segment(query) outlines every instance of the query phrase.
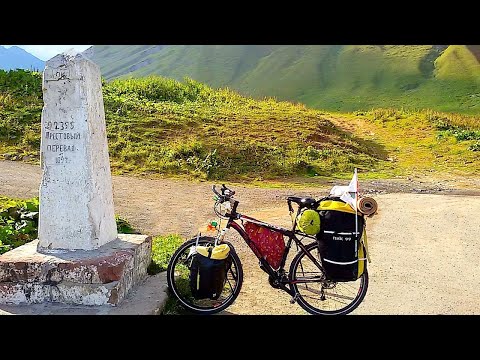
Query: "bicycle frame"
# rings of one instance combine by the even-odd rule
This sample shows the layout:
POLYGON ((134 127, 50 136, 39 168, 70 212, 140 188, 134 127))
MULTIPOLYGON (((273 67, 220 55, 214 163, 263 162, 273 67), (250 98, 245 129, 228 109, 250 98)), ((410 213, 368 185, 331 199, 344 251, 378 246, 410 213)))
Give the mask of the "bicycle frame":
MULTIPOLYGON (((297 228, 297 219, 304 209, 318 209, 323 198, 318 200, 308 197, 289 196, 286 198, 293 225, 291 229, 271 224, 236 212, 239 201, 233 198, 236 193, 222 184, 221 193, 212 186, 215 197, 214 213, 220 218, 228 221, 218 223, 212 220, 206 229, 210 230, 217 229, 216 236, 203 236, 199 231, 197 237, 186 242, 176 251, 169 262, 167 273, 168 286, 184 307, 197 313, 215 313, 223 310, 233 303, 240 293, 243 281, 243 268, 239 257, 231 243, 225 240, 226 233, 231 227, 240 235, 253 252, 259 261, 260 268, 268 274, 268 281, 273 288, 283 290, 291 296, 290 303, 297 303, 309 313, 319 315, 347 314, 356 309, 365 296, 368 285, 368 274, 365 267, 358 284, 348 285, 344 294, 341 285, 344 283, 328 279, 320 257, 320 250, 316 235, 309 235, 297 228), (223 242, 231 247, 230 258, 236 266, 228 265, 227 273, 231 274, 236 284, 232 285, 229 278, 224 279, 224 290, 227 279, 230 292, 222 299, 211 303, 202 299, 192 299, 193 293, 183 286, 177 286, 177 277, 184 281, 186 273, 177 275, 176 264, 190 266, 185 262, 195 251, 195 246, 200 246, 200 241, 208 246, 216 246, 223 242), (257 232, 253 224, 278 232, 271 239, 279 244, 265 244, 268 249, 262 257, 264 243, 257 241, 257 232), (299 253, 289 255, 291 249, 294 242, 299 253), (289 269, 289 273, 284 270, 289 256, 289 269), (333 299, 324 306, 317 301, 323 301, 333 299), (292 204, 298 205, 296 216, 292 204), (271 251, 270 247, 276 251, 282 251, 281 255, 271 251), (273 263, 274 269, 266 260, 273 263), (305 237, 310 240, 304 244, 305 237), (315 298, 312 293, 321 296, 315 298), (302 294, 304 289, 308 295, 302 294), (311 302, 310 298, 314 298, 315 302, 311 302), (248 223, 252 223, 251 230, 248 223), (201 300, 200 304, 194 301, 201 300), (307 260, 306 265, 302 260, 307 260), (355 288, 359 287, 355 294, 355 288)), ((190 271, 188 282, 191 287, 194 279, 190 271)), ((274 234, 263 234, 268 236, 274 234)))
MULTIPOLYGON (((325 272, 322 266, 315 257, 311 255, 302 242, 305 237, 316 240, 315 237, 304 234, 302 234, 302 239, 297 238, 295 229, 296 225, 296 220, 294 221, 292 230, 273 225, 242 214, 236 213, 234 207, 234 211, 226 215, 228 219, 226 226, 219 234, 219 238, 223 238, 223 237, 228 229, 232 228, 237 231, 259 260, 261 265, 260 267, 275 281, 276 281, 279 288, 285 291, 293 297, 295 294, 289 285, 293 283, 309 283, 313 280, 299 280, 291 281, 285 278, 285 264, 293 241, 317 267, 324 273, 325 272), (274 270, 262 256, 261 257, 259 250, 255 251, 256 246, 245 231, 243 227, 236 220, 251 222, 281 233, 288 238, 282 258, 281 264, 278 270, 274 270)), ((318 283, 324 281, 324 277, 318 279, 318 283)))

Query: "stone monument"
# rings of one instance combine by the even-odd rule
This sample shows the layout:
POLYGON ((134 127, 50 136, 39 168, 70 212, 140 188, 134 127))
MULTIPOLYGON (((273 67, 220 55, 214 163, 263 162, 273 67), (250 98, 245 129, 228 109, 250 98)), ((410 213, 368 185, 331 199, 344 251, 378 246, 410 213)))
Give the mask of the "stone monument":
POLYGON ((0 256, 0 303, 37 303, 46 301, 88 305, 118 304, 132 287, 146 277, 146 270, 151 260, 151 236, 117 234, 114 212, 112 181, 109 161, 100 71, 97 65, 80 53, 66 52, 47 61, 43 76, 43 86, 44 107, 42 113, 41 161, 42 179, 40 186, 39 238, 0 256))
POLYGON ((114 215, 112 185, 107 143, 104 109, 99 68, 92 62, 79 54, 76 56, 58 55, 47 62, 43 78, 44 106, 42 115, 41 162, 43 176, 40 191, 39 249, 93 250, 117 238, 117 233, 114 215))

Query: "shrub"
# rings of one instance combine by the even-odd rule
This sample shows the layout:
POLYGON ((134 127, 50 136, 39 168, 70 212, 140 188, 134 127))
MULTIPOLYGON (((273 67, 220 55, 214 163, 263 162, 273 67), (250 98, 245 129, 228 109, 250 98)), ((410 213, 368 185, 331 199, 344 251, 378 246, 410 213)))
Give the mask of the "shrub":
MULTIPOLYGON (((0 196, 0 254, 4 253, 33 240, 38 237, 38 226, 39 204, 38 198, 34 198, 26 200, 14 199, 0 196)), ((133 234, 138 233, 126 220, 116 215, 117 231, 121 233, 133 234)))
POLYGON ((480 151, 480 141, 478 141, 476 142, 471 145, 470 145, 468 149, 472 151, 480 151))
POLYGON ((12 249, 22 245, 37 238, 38 220, 38 208, 39 204, 37 198, 26 200, 18 200, 0 197, 0 254, 4 253, 12 249))

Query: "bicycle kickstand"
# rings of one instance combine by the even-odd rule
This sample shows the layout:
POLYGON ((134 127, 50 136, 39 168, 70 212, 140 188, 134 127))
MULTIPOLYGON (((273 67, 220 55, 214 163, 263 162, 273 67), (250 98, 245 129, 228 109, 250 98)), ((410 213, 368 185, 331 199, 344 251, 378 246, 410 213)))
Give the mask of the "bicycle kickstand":
POLYGON ((294 304, 297 300, 298 296, 298 293, 296 293, 290 300, 290 304, 294 304))

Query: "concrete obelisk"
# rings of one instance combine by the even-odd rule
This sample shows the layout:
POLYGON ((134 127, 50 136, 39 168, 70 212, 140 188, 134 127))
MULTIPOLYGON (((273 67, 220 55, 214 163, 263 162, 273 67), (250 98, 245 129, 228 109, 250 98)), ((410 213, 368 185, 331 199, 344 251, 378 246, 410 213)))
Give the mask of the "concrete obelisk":
POLYGON ((42 178, 40 188, 39 239, 39 250, 90 250, 95 249, 117 238, 114 211, 111 175, 108 152, 104 110, 99 67, 80 53, 58 55, 47 61, 43 79, 44 106, 42 114, 41 160, 42 178))

